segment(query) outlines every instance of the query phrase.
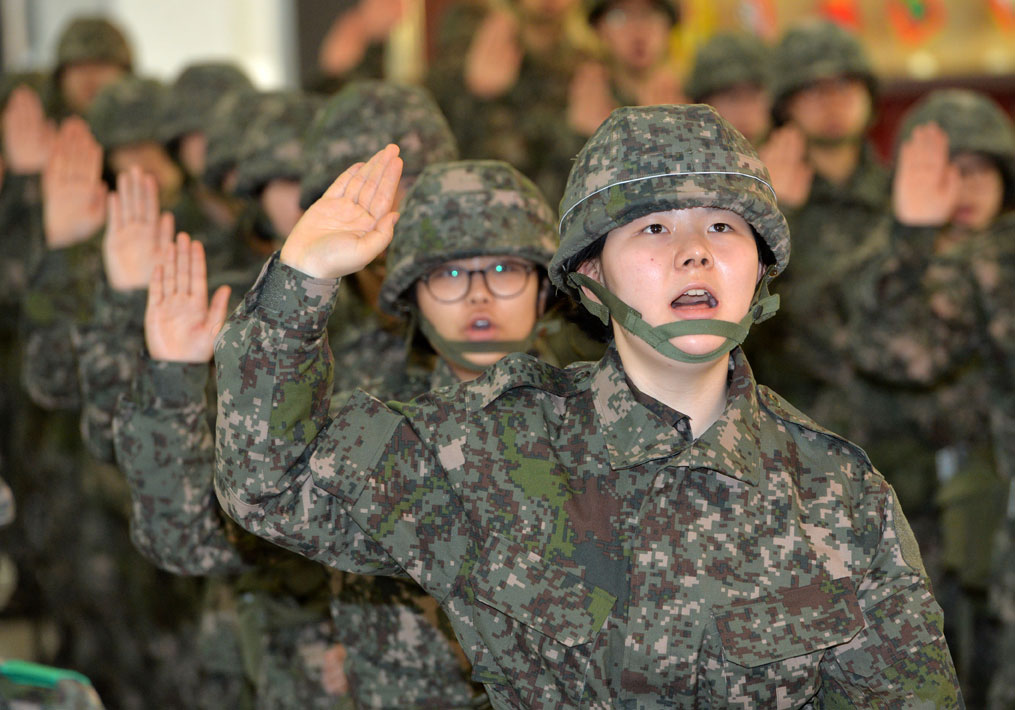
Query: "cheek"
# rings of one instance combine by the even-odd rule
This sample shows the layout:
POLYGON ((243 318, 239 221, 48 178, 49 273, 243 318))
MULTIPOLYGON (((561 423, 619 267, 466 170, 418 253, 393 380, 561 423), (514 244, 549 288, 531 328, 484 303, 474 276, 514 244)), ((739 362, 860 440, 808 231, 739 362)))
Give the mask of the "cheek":
POLYGON ((453 335, 456 324, 460 318, 459 313, 463 301, 452 303, 445 303, 438 301, 431 296, 423 283, 417 281, 416 288, 416 300, 421 316, 431 323, 438 333, 445 337, 453 335))

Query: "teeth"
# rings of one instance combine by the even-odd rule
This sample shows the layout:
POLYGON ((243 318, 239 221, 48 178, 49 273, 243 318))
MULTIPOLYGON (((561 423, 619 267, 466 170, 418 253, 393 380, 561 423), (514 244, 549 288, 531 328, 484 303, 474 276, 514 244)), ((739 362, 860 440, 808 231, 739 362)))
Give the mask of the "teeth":
POLYGON ((709 293, 704 289, 690 289, 686 291, 681 295, 694 296, 705 296, 709 293))
POLYGON ((485 319, 478 319, 473 323, 473 327, 483 329, 490 327, 490 322, 485 319))

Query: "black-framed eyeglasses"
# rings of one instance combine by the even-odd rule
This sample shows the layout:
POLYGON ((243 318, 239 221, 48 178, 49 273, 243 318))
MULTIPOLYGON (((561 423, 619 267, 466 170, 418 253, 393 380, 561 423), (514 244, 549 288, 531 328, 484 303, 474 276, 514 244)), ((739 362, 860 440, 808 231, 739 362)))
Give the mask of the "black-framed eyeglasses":
POLYGON ((482 269, 467 269, 452 265, 443 265, 432 270, 421 279, 431 296, 438 301, 446 303, 456 302, 464 299, 471 289, 473 274, 481 274, 487 290, 496 298, 511 298, 521 293, 535 268, 533 264, 519 261, 505 261, 492 264, 482 269))

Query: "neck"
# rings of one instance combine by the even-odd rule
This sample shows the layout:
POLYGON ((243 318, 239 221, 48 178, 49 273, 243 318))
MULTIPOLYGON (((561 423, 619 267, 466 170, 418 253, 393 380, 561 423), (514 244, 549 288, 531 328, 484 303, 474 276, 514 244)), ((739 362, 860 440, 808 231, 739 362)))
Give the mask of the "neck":
POLYGON ((644 393, 689 417, 692 434, 696 439, 702 434, 721 416, 726 404, 729 357, 728 353, 708 363, 691 364, 675 361, 653 351, 645 352, 649 347, 640 341, 631 342, 638 337, 625 333, 619 333, 616 338, 617 349, 627 375, 637 388, 644 393))
POLYGON ((467 382, 476 379, 482 373, 479 371, 475 371, 467 369, 451 361, 445 360, 455 377, 462 382, 467 382))
POLYGON ((862 144, 858 141, 850 140, 844 140, 843 142, 826 144, 811 142, 808 147, 808 156, 816 172, 826 180, 836 186, 841 186, 847 182, 856 170, 860 160, 861 148, 862 144))

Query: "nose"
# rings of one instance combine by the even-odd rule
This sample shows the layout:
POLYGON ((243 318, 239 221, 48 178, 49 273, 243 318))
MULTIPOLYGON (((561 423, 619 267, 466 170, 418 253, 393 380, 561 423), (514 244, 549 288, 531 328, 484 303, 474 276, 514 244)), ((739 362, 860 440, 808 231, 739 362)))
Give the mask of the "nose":
POLYGON ((697 267, 702 268, 710 268, 713 264, 713 259, 705 239, 697 235, 681 240, 677 245, 674 262, 677 269, 697 267))
POLYGON ((471 303, 481 303, 489 301, 493 297, 489 290, 486 280, 486 274, 481 270, 469 271, 469 289, 467 293, 467 300, 471 303))

